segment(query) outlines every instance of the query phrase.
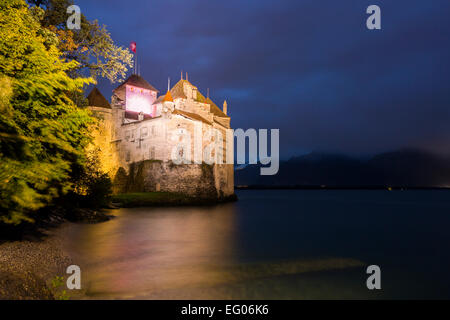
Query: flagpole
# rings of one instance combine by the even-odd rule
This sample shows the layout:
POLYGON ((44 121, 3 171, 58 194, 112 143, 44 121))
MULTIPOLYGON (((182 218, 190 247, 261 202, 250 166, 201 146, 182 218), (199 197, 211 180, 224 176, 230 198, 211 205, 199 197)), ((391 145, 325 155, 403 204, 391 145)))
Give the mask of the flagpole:
POLYGON ((133 70, 133 74, 135 74, 137 75, 139 71, 138 70, 138 60, 137 49, 137 45, 134 41, 130 43, 130 47, 131 51, 134 53, 135 60, 134 58, 133 70))

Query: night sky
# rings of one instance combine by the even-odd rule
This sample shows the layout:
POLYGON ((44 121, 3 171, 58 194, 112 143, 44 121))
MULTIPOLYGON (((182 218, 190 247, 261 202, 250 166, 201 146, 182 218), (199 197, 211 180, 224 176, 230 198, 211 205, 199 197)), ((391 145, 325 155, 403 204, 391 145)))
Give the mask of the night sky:
MULTIPOLYGON (((280 128, 280 157, 285 158, 311 151, 370 154, 407 147, 425 148, 442 153, 450 153, 450 0, 421 1, 309 0, 284 1, 216 0, 101 1, 75 0, 88 20, 96 19, 107 26, 116 44, 127 47, 132 40, 137 42, 141 75, 164 94, 167 87, 167 77, 172 78, 172 85, 179 80, 181 70, 188 72, 190 81, 205 95, 209 86, 212 99, 220 106, 226 98, 233 128, 280 128), (382 30, 369 31, 366 27, 366 9, 371 3, 381 6, 382 30)), ((113 87, 107 80, 99 83, 100 90, 109 100, 113 87)))

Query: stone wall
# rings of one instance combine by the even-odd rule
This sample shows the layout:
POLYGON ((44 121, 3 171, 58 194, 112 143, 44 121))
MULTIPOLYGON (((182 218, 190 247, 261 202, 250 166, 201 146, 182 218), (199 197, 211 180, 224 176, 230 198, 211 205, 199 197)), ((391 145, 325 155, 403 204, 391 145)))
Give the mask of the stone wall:
POLYGON ((231 183, 230 178, 230 165, 184 164, 177 165, 169 161, 165 162, 157 160, 148 160, 130 164, 128 172, 121 167, 113 179, 114 193, 139 192, 153 192, 158 191, 182 193, 194 197, 208 199, 221 199, 230 196, 234 194, 234 187, 231 183))
POLYGON ((95 107, 90 107, 90 109, 97 120, 89 129, 93 138, 92 142, 87 146, 86 151, 87 153, 94 152, 98 157, 102 172, 108 173, 111 177, 116 172, 118 167, 120 167, 120 158, 118 153, 116 144, 112 143, 112 133, 114 130, 114 121, 111 109, 95 107))

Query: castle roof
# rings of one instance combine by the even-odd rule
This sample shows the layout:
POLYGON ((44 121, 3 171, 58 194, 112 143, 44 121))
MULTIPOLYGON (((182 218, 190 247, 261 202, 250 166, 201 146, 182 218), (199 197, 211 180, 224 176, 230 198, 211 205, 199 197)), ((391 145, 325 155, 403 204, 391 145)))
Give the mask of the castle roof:
MULTIPOLYGON (((182 98, 186 99, 187 98, 184 92, 184 84, 186 80, 181 79, 181 80, 176 83, 170 90, 171 95, 173 98, 174 99, 178 98, 182 98)), ((190 84, 189 81, 188 83, 190 84)))
POLYGON ((97 87, 94 87, 87 97, 89 106, 99 107, 106 108, 111 108, 110 104, 107 100, 101 93, 98 89, 97 87))
MULTIPOLYGON (((138 120, 140 112, 133 111, 127 110, 126 109, 124 116, 127 119, 138 120)), ((143 116, 144 116, 144 120, 150 119, 154 118, 151 115, 147 114, 144 113, 143 116)))
POLYGON ((173 99, 169 90, 168 90, 166 94, 165 96, 164 94, 163 102, 164 102, 168 101, 173 102, 173 99))
POLYGON ((203 103, 208 104, 207 100, 199 90, 197 90, 197 96, 196 101, 199 102, 203 103))
POLYGON ((217 105, 208 97, 206 100, 209 105, 210 103, 211 108, 210 109, 211 111, 215 116, 229 118, 217 105))
POLYGON ((163 101, 165 97, 165 95, 162 95, 160 96, 151 104, 155 105, 163 102, 163 101))
POLYGON ((124 95, 126 85, 129 85, 144 89, 151 90, 149 91, 160 92, 156 89, 149 83, 143 78, 141 76, 134 74, 133 74, 116 88, 112 91, 121 99, 124 100, 125 98, 125 93, 124 95))
POLYGON ((177 109, 176 108, 173 112, 174 115, 181 115, 191 119, 194 120, 200 121, 208 124, 212 124, 212 122, 195 113, 193 113, 177 109))
POLYGON ((127 84, 130 85, 145 89, 152 90, 150 91, 160 92, 156 89, 150 84, 142 77, 138 75, 134 74, 133 74, 114 90, 115 91, 119 90, 127 84))
MULTIPOLYGON (((230 117, 225 114, 224 114, 220 108, 209 98, 205 98, 201 93, 201 92, 197 90, 197 96, 196 101, 199 102, 203 103, 208 104, 211 106, 211 111, 215 116, 228 118, 230 117)), ((178 81, 170 91, 171 95, 172 95, 173 99, 180 98, 186 99, 187 98, 184 92, 184 88, 183 87, 184 83, 187 83, 196 89, 198 88, 191 84, 188 80, 182 79, 178 81)))

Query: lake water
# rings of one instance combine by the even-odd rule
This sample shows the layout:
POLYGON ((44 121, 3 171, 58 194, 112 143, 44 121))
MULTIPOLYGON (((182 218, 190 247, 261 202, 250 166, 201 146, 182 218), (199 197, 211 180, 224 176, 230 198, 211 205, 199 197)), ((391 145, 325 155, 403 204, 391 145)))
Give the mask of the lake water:
POLYGON ((450 191, 419 191, 285 190, 237 190, 238 202, 209 207, 147 208, 121 209, 112 211, 116 218, 101 224, 74 224, 64 230, 63 237, 74 262, 81 267, 83 288, 87 298, 156 299, 333 299, 450 298, 450 191), (381 290, 368 290, 366 286, 366 267, 372 263, 381 267, 381 290))

